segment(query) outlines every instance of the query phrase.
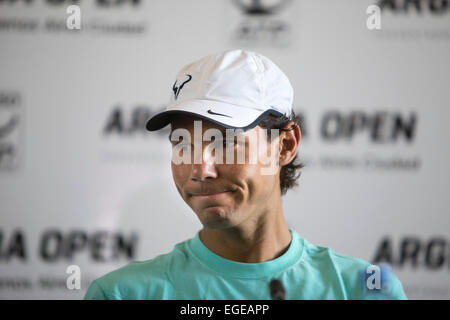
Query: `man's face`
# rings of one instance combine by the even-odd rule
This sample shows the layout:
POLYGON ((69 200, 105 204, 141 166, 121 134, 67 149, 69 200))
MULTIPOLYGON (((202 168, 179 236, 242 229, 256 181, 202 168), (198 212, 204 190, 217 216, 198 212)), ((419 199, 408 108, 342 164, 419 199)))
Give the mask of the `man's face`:
MULTIPOLYGON (((277 163, 271 174, 266 174, 263 168, 267 168, 267 156, 271 154, 271 145, 265 134, 265 129, 257 127, 242 133, 241 139, 226 139, 225 129, 208 121, 201 120, 201 136, 209 129, 213 128, 223 132, 223 141, 216 141, 215 146, 219 144, 235 151, 233 163, 227 163, 224 148, 223 155, 223 163, 214 158, 217 153, 211 150, 211 142, 201 140, 201 163, 194 163, 194 142, 171 141, 173 154, 179 154, 181 144, 190 145, 191 148, 181 148, 182 152, 188 152, 189 163, 176 163, 172 161, 171 167, 175 184, 181 196, 197 215, 203 225, 208 228, 225 228, 237 226, 251 218, 256 222, 258 217, 264 215, 267 204, 275 197, 280 197, 279 182, 279 168, 277 163), (264 148, 253 149, 249 144, 258 145, 259 139, 266 139, 267 143, 264 148), (245 161, 240 161, 238 154, 244 147, 245 161)), ((171 123, 172 129, 171 135, 179 129, 185 129, 194 140, 194 120, 199 124, 199 119, 182 116, 173 118, 171 123)), ((277 156, 278 148, 274 155, 277 156)))

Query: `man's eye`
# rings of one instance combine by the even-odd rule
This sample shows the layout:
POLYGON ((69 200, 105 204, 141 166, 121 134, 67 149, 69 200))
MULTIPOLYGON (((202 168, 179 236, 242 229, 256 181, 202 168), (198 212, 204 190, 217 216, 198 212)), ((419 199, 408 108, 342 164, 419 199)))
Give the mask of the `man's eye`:
POLYGON ((230 147, 234 147, 236 145, 234 141, 223 141, 223 145, 225 148, 230 147))
POLYGON ((189 144, 177 144, 173 146, 175 147, 180 151, 188 151, 190 146, 189 144))

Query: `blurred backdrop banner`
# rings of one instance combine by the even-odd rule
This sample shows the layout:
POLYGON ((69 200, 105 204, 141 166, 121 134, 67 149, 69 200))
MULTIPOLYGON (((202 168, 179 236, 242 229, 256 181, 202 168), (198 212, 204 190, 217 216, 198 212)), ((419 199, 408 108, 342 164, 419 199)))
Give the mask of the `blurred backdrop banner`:
POLYGON ((309 241, 343 254, 359 257, 375 263, 389 263, 401 280, 409 299, 450 299, 450 169, 449 129, 450 109, 450 5, 449 1, 283 0, 195 0, 97 0, 93 1, 3 0, 0 4, 0 299, 81 299, 92 279, 135 260, 146 260, 170 251, 176 243, 192 237, 201 227, 195 215, 180 197, 173 183, 170 168, 171 150, 166 131, 147 133, 144 124, 151 114, 164 108, 169 99, 176 74, 184 65, 207 55, 228 49, 242 48, 262 53, 271 59, 287 74, 295 90, 295 109, 301 116, 302 139, 299 154, 305 165, 297 187, 282 199, 288 225, 309 241), (76 272, 80 277, 80 287, 67 285, 76 272))

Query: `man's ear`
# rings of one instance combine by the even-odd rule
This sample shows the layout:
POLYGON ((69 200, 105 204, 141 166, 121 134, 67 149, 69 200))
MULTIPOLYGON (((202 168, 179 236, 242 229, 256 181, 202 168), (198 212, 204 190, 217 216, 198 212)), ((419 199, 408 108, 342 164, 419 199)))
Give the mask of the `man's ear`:
POLYGON ((299 125, 291 120, 284 128, 280 130, 279 143, 279 163, 280 167, 289 164, 294 158, 297 152, 301 138, 301 133, 299 125))

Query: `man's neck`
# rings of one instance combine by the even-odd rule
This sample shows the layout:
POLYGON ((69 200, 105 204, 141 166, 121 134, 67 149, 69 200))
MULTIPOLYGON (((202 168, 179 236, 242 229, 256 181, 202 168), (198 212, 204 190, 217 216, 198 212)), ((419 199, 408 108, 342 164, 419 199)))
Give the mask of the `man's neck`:
POLYGON ((226 259, 239 262, 252 263, 257 263, 272 260, 282 255, 288 248, 292 239, 290 232, 283 215, 280 201, 279 205, 270 212, 260 213, 256 221, 247 221, 240 226, 220 229, 203 228, 200 232, 200 239, 206 247, 213 252, 226 259))

